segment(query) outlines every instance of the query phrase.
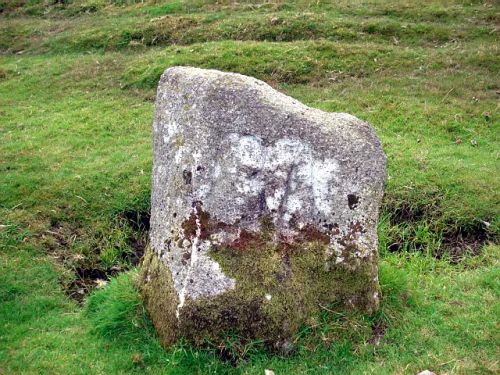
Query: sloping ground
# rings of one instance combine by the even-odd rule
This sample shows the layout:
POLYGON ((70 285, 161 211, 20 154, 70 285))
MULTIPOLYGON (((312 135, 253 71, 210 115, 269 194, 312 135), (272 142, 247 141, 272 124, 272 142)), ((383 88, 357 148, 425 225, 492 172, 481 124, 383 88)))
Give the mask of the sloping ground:
POLYGON ((500 8, 492 1, 425 1, 425 5, 402 1, 274 2, 185 1, 160 4, 76 0, 68 4, 3 0, 0 5, 0 170, 0 373, 115 373, 124 372, 181 373, 262 373, 265 367, 280 373, 414 373, 427 367, 439 373, 498 373, 499 255, 498 101, 500 94, 498 37, 500 8), (309 105, 329 111, 349 112, 374 124, 388 156, 388 183, 380 228, 381 276, 384 307, 375 318, 335 312, 335 307, 325 307, 325 314, 305 327, 296 340, 296 353, 290 358, 269 358, 256 343, 241 344, 232 338, 200 351, 180 345, 166 353, 161 350, 133 286, 134 270, 123 274, 92 296, 85 309, 69 297, 83 303, 87 293, 123 271, 133 269, 145 244, 148 216, 151 155, 150 132, 156 83, 162 71, 171 65, 192 65, 251 74, 309 105))

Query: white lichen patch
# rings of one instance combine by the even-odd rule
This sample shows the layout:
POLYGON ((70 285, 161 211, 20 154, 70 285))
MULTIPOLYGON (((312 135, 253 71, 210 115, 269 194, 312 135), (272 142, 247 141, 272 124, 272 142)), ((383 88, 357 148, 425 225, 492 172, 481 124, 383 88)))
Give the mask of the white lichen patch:
POLYGON ((324 160, 314 160, 304 168, 304 176, 307 182, 312 189, 314 198, 315 207, 325 215, 330 215, 332 211, 331 197, 336 193, 331 188, 336 185, 335 181, 336 173, 339 169, 337 161, 329 158, 324 160), (310 173, 306 174, 309 167, 310 169, 310 173))
POLYGON ((179 132, 179 126, 177 122, 175 121, 171 121, 165 126, 165 130, 163 134, 163 140, 165 144, 169 144, 179 132))
MULTIPOLYGON (((221 142, 227 152, 211 166, 213 170, 212 176, 224 176, 224 180, 233 181, 232 187, 219 180, 214 181, 217 189, 228 194, 221 196, 230 197, 235 204, 248 202, 248 198, 259 196, 265 206, 261 208, 271 212, 276 212, 274 219, 275 223, 287 224, 294 214, 316 216, 318 212, 326 216, 331 214, 334 204, 335 189, 338 185, 339 163, 333 158, 325 158, 314 151, 313 147, 306 142, 296 139, 284 138, 272 143, 267 144, 259 137, 230 133, 221 142)), ((206 196, 204 201, 209 201, 215 197, 206 196)), ((236 219, 228 217, 229 221, 236 219)))

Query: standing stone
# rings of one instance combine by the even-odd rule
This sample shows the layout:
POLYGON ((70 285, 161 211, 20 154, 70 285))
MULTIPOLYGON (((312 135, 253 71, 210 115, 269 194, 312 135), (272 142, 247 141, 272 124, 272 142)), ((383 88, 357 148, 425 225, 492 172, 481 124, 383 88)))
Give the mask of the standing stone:
POLYGON ((144 259, 139 283, 148 311, 165 347, 182 337, 195 344, 202 344, 205 339, 217 341, 230 331, 245 339, 262 339, 275 348, 284 348, 298 328, 323 308, 358 308, 369 313, 377 309, 379 288, 377 274, 377 219, 383 192, 386 159, 374 130, 366 123, 346 113, 327 113, 307 107, 256 79, 237 74, 186 67, 175 67, 166 70, 159 83, 154 124, 154 151, 150 247, 144 259))

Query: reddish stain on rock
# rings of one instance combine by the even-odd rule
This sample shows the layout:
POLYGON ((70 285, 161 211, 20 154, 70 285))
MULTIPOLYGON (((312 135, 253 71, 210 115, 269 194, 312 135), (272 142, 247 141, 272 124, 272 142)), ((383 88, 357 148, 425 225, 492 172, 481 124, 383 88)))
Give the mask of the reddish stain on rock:
POLYGON ((189 217, 181 225, 185 237, 178 240, 180 244, 185 239, 191 240, 197 236, 197 232, 199 229, 199 239, 204 240, 209 239, 211 235, 221 232, 237 234, 237 238, 227 243, 219 244, 223 247, 226 247, 233 250, 242 251, 249 248, 253 249, 264 246, 268 241, 277 241, 278 248, 291 250, 307 242, 312 242, 317 241, 327 245, 330 241, 330 236, 328 232, 335 234, 338 230, 338 226, 332 225, 332 230, 322 231, 312 224, 308 224, 300 229, 294 229, 295 234, 288 235, 278 234, 272 235, 275 229, 273 223, 268 221, 266 216, 262 218, 261 232, 252 232, 241 228, 236 224, 232 225, 227 223, 214 221, 210 219, 210 214, 202 210, 202 202, 195 202, 193 211, 189 217))
POLYGON ((228 244, 226 246, 234 250, 243 251, 249 247, 253 248, 264 245, 264 241, 262 239, 258 234, 250 232, 242 229, 239 233, 239 237, 235 240, 228 244))

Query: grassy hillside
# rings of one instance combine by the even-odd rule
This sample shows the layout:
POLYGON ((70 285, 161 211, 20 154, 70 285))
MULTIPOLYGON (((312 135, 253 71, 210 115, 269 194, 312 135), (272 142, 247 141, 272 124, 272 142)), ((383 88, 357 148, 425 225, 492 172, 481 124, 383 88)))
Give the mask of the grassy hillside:
POLYGON ((498 373, 500 269, 499 264, 499 189, 500 7, 496 1, 461 0, 251 1, 176 1, 78 0, 59 2, 40 0, 0 0, 0 374, 33 373, 263 374, 266 368, 281 374, 326 374, 335 373, 414 374, 426 368, 441 374, 498 373), (134 287, 135 268, 147 238, 151 164, 151 126, 156 84, 162 71, 172 65, 189 65, 237 72, 255 76, 308 105, 328 111, 348 112, 370 122, 376 129, 388 158, 388 179, 380 229, 382 310, 371 318, 326 307, 323 315, 310 321, 296 337, 294 354, 286 358, 268 356, 258 343, 240 344, 235 337, 195 350, 182 343, 166 353, 161 349, 134 287))

